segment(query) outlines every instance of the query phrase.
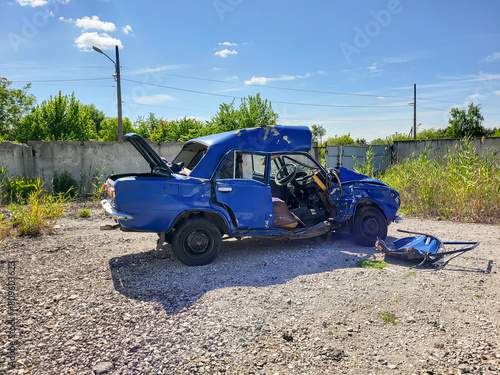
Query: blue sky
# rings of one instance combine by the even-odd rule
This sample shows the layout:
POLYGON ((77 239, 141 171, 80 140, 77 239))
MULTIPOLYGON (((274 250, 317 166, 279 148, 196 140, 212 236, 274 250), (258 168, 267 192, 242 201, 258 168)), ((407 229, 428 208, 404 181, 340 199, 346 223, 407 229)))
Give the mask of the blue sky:
POLYGON ((115 66, 105 57, 92 50, 94 44, 115 60, 114 46, 119 45, 122 86, 123 113, 133 121, 150 112, 167 119, 190 117, 206 121, 216 113, 220 105, 260 92, 262 97, 270 100, 279 117, 279 124, 298 125, 323 124, 329 136, 351 133, 352 137, 370 140, 397 132, 408 133, 413 123, 413 84, 417 84, 417 120, 421 129, 447 126, 451 106, 466 108, 468 102, 480 103, 487 127, 500 127, 500 2, 496 0, 475 1, 395 0, 372 1, 224 0, 166 0, 162 1, 98 0, 5 0, 0 3, 0 75, 14 82, 14 87, 21 87, 27 82, 33 82, 30 92, 36 95, 38 103, 60 92, 75 95, 83 104, 93 103, 108 116, 116 117, 116 88, 112 75, 115 66))

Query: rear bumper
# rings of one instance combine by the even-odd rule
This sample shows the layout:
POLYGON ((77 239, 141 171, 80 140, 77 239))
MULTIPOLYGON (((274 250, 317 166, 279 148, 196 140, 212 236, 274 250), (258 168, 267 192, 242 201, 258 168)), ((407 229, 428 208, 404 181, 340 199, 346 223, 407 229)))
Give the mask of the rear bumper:
POLYGON ((135 218, 134 217, 128 214, 119 211, 112 207, 108 200, 106 199, 105 199, 101 201, 102 208, 103 207, 107 214, 111 215, 113 217, 118 220, 125 221, 131 221, 135 218))

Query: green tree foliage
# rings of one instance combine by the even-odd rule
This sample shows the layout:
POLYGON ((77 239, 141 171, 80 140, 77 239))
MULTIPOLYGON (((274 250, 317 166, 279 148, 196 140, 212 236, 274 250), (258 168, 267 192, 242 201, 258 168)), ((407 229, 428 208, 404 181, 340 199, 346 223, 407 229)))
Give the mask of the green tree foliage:
POLYGON ((249 128, 261 126, 275 126, 279 115, 273 109, 271 104, 267 99, 263 100, 258 92, 256 96, 250 96, 242 99, 239 108, 235 108, 234 101, 229 104, 223 103, 220 105, 219 110, 212 118, 210 122, 211 133, 216 133, 245 128, 249 128))
POLYGON ((314 142, 318 142, 320 145, 322 142, 323 138, 326 134, 326 130, 322 125, 318 125, 314 124, 311 127, 312 135, 312 139, 314 142))
POLYGON ((149 113, 148 117, 146 118, 143 116, 139 116, 135 122, 134 125, 137 134, 144 138, 150 138, 152 133, 159 127, 162 120, 157 118, 153 113, 149 113))
POLYGON ((71 96, 63 95, 59 92, 58 96, 54 97, 51 96, 49 100, 45 100, 42 104, 33 109, 31 113, 25 116, 14 133, 16 140, 23 142, 31 140, 58 141, 87 141, 97 137, 94 131, 94 123, 90 117, 88 112, 72 94, 71 96))
POLYGON ((101 129, 101 124, 105 119, 106 118, 105 114, 101 110, 97 109, 95 105, 93 104, 89 104, 91 105, 82 105, 82 110, 87 111, 90 118, 93 121, 94 125, 94 132, 98 135, 101 129))
POLYGON ((27 92, 30 87, 30 83, 21 89, 14 89, 10 88, 12 82, 7 80, 5 77, 0 77, 0 139, 12 139, 12 132, 19 127, 22 119, 29 112, 36 101, 35 96, 27 92))
POLYGON ((461 110, 457 107, 453 107, 450 112, 449 126, 446 130, 446 136, 450 138, 477 137, 488 135, 487 131, 482 124, 484 119, 480 112, 480 105, 475 105, 471 102, 468 107, 467 112, 465 110, 461 110))
POLYGON ((384 138, 379 138, 375 139, 369 144, 373 145, 385 145, 389 143, 392 143, 396 141, 412 140, 413 138, 408 135, 396 132, 395 133, 391 135, 384 138))
MULTIPOLYGON (((101 129, 99 133, 99 137, 101 141, 112 141, 116 142, 118 138, 117 139, 118 125, 118 118, 106 118, 101 124, 101 129)), ((131 122, 128 118, 123 118, 122 123, 123 135, 131 132, 135 132, 131 122)))
POLYGON ((350 136, 350 133, 346 134, 348 135, 344 135, 340 136, 336 135, 333 137, 329 137, 326 141, 326 145, 342 145, 340 144, 347 145, 355 145, 356 141, 350 136))
POLYGON ((202 123, 194 119, 189 119, 185 117, 182 119, 170 121, 164 120, 160 120, 158 125, 151 134, 150 140, 157 143, 166 142, 184 142, 190 139, 209 134, 209 128, 202 123))

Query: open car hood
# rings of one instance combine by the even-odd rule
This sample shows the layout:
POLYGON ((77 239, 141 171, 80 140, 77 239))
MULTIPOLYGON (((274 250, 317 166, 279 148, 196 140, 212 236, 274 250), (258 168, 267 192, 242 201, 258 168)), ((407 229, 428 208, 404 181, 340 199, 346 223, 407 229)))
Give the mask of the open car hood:
POLYGON ((150 166, 152 172, 160 172, 171 175, 173 172, 167 165, 164 161, 149 145, 142 137, 135 133, 127 133, 123 138, 134 146, 134 147, 144 158, 150 166))

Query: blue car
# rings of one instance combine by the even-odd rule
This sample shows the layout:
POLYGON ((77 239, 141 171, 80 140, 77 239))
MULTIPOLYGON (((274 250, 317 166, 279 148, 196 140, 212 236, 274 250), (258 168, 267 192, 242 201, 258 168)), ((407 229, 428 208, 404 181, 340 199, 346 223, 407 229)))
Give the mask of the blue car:
POLYGON ((311 132, 307 126, 266 126, 238 130, 197 138, 187 142, 174 160, 169 162, 160 157, 139 135, 131 133, 124 136, 150 164, 151 173, 111 175, 106 181, 107 199, 102 201, 102 206, 118 223, 111 227, 127 230, 155 232, 159 234, 158 249, 166 242, 171 244, 174 255, 185 265, 202 265, 210 263, 216 258, 224 235, 231 237, 258 236, 293 238, 311 238, 341 229, 351 231, 356 241, 363 246, 374 246, 376 239, 386 239, 388 225, 395 220, 400 203, 399 193, 379 180, 342 168, 327 170, 308 152, 311 147, 311 132))

